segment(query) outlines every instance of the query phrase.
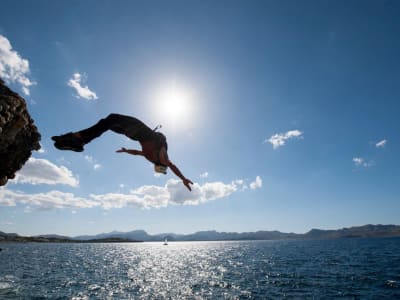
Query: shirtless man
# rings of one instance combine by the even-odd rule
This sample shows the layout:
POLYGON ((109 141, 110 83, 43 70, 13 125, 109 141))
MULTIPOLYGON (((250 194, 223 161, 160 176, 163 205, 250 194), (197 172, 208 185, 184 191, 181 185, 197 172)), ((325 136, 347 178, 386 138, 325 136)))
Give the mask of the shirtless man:
POLYGON ((143 150, 139 150, 122 148, 115 152, 125 153, 144 156, 147 160, 154 164, 154 170, 159 173, 166 174, 168 167, 180 178, 185 186, 191 191, 191 185, 193 182, 186 178, 174 164, 169 160, 167 152, 168 148, 166 137, 161 133, 151 129, 141 121, 133 117, 112 113, 91 127, 77 132, 72 132, 58 136, 53 136, 51 140, 55 141, 54 146, 61 150, 69 150, 79 152, 85 151, 83 146, 99 136, 108 130, 121 134, 123 134, 131 139, 139 142, 143 150))

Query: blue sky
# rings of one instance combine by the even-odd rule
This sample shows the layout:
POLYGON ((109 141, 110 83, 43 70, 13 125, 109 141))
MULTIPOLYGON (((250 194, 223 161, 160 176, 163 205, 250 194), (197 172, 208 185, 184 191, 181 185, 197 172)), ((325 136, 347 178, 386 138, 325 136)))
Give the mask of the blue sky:
POLYGON ((305 232, 313 228, 337 228, 370 223, 399 224, 400 208, 399 194, 400 104, 399 20, 400 4, 395 1, 16 1, 5 0, 0 11, 0 74, 12 88, 25 97, 30 112, 42 136, 42 150, 35 153, 16 177, 0 190, 0 230, 29 235, 52 233, 72 235, 143 229, 151 233, 171 232, 186 233, 202 230, 237 231, 278 230, 288 232, 305 232), (112 112, 133 115, 153 127, 161 123, 168 140, 170 159, 195 183, 193 192, 189 194, 173 174, 156 177, 150 163, 140 157, 114 153, 121 147, 138 149, 138 143, 113 133, 106 133, 86 146, 83 153, 60 151, 52 146, 51 136, 86 128, 112 112))

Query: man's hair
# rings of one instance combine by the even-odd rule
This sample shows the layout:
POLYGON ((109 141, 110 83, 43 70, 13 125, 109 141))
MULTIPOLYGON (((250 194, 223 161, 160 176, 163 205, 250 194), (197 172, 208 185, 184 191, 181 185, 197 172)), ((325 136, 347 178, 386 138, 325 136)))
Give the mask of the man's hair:
POLYGON ((154 165, 154 169, 156 173, 168 174, 167 173, 167 166, 160 164, 156 164, 156 162, 154 165))
POLYGON ((166 150, 168 150, 168 146, 167 141, 165 135, 160 132, 154 132, 154 137, 153 137, 156 142, 157 148, 160 149, 161 147, 165 147, 166 150))

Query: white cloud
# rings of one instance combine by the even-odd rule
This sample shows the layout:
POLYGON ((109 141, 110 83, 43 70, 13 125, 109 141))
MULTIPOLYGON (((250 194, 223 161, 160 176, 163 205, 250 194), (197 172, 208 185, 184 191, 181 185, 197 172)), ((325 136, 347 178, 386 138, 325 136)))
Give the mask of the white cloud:
POLYGON ((36 151, 39 153, 42 154, 46 153, 46 149, 41 145, 40 149, 36 151))
POLYGON ((256 177, 255 181, 250 183, 250 188, 254 190, 254 189, 261 188, 262 186, 262 180, 260 176, 256 176, 256 177))
POLYGON ((86 155, 84 157, 86 161, 87 161, 92 164, 93 164, 94 160, 92 156, 86 155))
POLYGON ((171 179, 163 186, 146 185, 130 191, 130 194, 124 194, 112 193, 101 195, 90 195, 91 198, 99 202, 102 207, 106 209, 115 208, 121 208, 127 206, 134 206, 144 208, 158 208, 165 207, 169 205, 198 205, 206 202, 224 198, 237 191, 240 185, 234 181, 227 184, 220 182, 212 182, 201 185, 197 183, 193 184, 191 193, 188 191, 181 181, 175 179, 171 179))
POLYGON ((302 132, 298 130, 290 130, 292 131, 288 131, 285 133, 280 133, 272 135, 270 138, 265 140, 264 143, 268 142, 272 144, 273 148, 276 149, 280 147, 285 145, 286 141, 293 138, 302 138, 303 132, 302 132))
POLYGON ((89 86, 82 86, 81 83, 82 79, 82 75, 79 73, 74 73, 72 78, 68 80, 68 86, 74 88, 77 94, 76 98, 83 98, 89 100, 93 100, 98 99, 98 98, 95 92, 91 91, 88 87, 89 86))
POLYGON ((16 200, 14 196, 13 198, 13 193, 7 190, 3 187, 1 187, 0 190, 0 205, 3 206, 16 206, 16 200))
POLYGON ((26 183, 35 185, 40 184, 47 184, 51 185, 60 184, 69 185, 74 187, 80 184, 78 180, 69 169, 64 166, 58 166, 49 161, 45 159, 38 159, 31 157, 22 168, 21 170, 16 173, 15 180, 9 182, 16 183, 26 183))
POLYGON ((206 183, 198 188, 200 188, 200 195, 201 195, 198 200, 197 203, 210 201, 226 197, 233 193, 237 191, 237 185, 233 182, 229 184, 226 184, 222 182, 214 182, 210 183, 206 183))
POLYGON ((208 172, 205 172, 201 174, 198 176, 201 178, 208 178, 209 174, 208 172))
MULTIPOLYGON (((83 208, 100 207, 104 209, 119 208, 130 206, 142 208, 146 209, 166 207, 169 205, 198 205, 207 202, 225 198, 237 191, 244 190, 244 180, 235 180, 230 183, 216 182, 209 182, 202 185, 196 183, 192 185, 192 192, 188 191, 181 181, 174 179, 169 179, 164 186, 145 185, 133 190, 126 194, 120 193, 92 194, 85 198, 76 196, 71 193, 66 193, 58 191, 52 191, 47 193, 31 194, 11 191, 4 188, 0 188, 0 206, 14 206, 20 203, 41 209, 62 208, 78 209, 83 208)), ((258 175, 254 184, 261 184, 258 175)))
POLYGON ((364 158, 360 157, 355 157, 354 156, 353 161, 355 165, 355 166, 360 167, 370 167, 374 165, 375 164, 374 161, 370 160, 372 161, 366 161, 364 158))
POLYGON ((243 185, 245 183, 243 179, 238 179, 233 182, 238 185, 243 185))
POLYGON ((354 157, 353 159, 353 163, 354 162, 356 166, 358 166, 362 165, 362 164, 364 160, 363 158, 358 157, 354 157))
POLYGON ((7 82, 16 82, 22 86, 22 90, 25 95, 30 95, 29 87, 36 84, 27 77, 30 72, 28 59, 24 59, 12 48, 11 44, 7 38, 0 34, 0 77, 4 79, 7 82))
POLYGON ((156 208, 163 207, 167 206, 168 200, 168 195, 162 192, 162 188, 154 186, 146 192, 150 194, 130 194, 114 193, 110 193, 99 195, 90 194, 90 198, 97 202, 101 207, 105 209, 118 208, 122 208, 128 206, 132 206, 144 208, 156 208), (160 194, 155 194, 156 189, 160 189, 160 194))
POLYGON ((102 167, 101 164, 97 163, 97 162, 92 156, 86 155, 84 157, 87 162, 92 165, 94 170, 98 170, 102 167))
POLYGON ((93 207, 99 205, 95 202, 84 198, 77 197, 71 193, 66 193, 58 191, 50 191, 50 192, 31 195, 30 194, 29 199, 25 199, 21 202, 30 204, 28 205, 33 205, 44 209, 57 208, 86 208, 93 207))
POLYGON ((27 205, 26 212, 32 212, 32 206, 41 209, 64 208, 85 208, 94 207, 100 204, 92 200, 74 196, 72 193, 66 193, 58 191, 52 191, 45 193, 30 194, 26 194, 22 192, 16 192, 2 188, 0 190, 0 205, 5 206, 14 206, 18 203, 25 204, 27 205))
POLYGON ((376 142, 376 147, 379 148, 384 148, 386 146, 387 140, 385 139, 383 140, 382 140, 377 143, 376 142))

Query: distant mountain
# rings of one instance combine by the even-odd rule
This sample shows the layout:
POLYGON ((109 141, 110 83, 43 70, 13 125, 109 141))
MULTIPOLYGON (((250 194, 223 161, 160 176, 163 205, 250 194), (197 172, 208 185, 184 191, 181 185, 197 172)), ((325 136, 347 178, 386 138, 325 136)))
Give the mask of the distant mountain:
POLYGON ((33 237, 42 238, 48 238, 63 239, 73 239, 70 237, 61 235, 53 234, 47 234, 45 235, 41 235, 35 236, 33 237))
POLYGON ((183 234, 167 233, 160 233, 162 234, 157 234, 153 236, 157 241, 168 239, 166 240, 170 241, 180 241, 182 240, 184 236, 183 234))
POLYGON ((304 234, 286 233, 275 231, 241 232, 243 233, 233 232, 201 231, 190 234, 184 234, 166 233, 151 235, 143 230, 137 230, 126 232, 113 231, 108 233, 103 233, 96 235, 88 235, 72 237, 50 234, 52 235, 44 235, 33 237, 23 237, 13 233, 9 234, 0 231, 0 241, 18 241, 57 242, 126 242, 149 241, 162 241, 166 238, 170 241, 218 241, 241 240, 272 240, 295 239, 325 239, 348 238, 373 237, 400 237, 400 225, 374 225, 368 224, 368 225, 332 230, 313 229, 304 234))
POLYGON ((138 242, 142 242, 142 241, 127 239, 120 238, 114 237, 110 237, 112 238, 93 239, 83 241, 79 241, 79 242, 92 243, 125 243, 138 242))
POLYGON ((6 237, 7 235, 7 237, 11 236, 15 237, 19 235, 15 233, 7 233, 0 231, 0 237, 6 237))
POLYGON ((180 239, 187 241, 205 241, 210 240, 208 241, 229 240, 270 240, 287 239, 298 238, 302 235, 291 233, 284 233, 277 231, 268 231, 246 232, 242 233, 232 232, 203 231, 202 231, 193 234, 185 235, 180 239))
POLYGON ((119 238, 114 237, 83 240, 75 240, 71 238, 57 235, 44 235, 28 237, 21 236, 14 234, 7 234, 0 231, 0 242, 20 242, 24 243, 28 242, 43 243, 110 243, 141 242, 141 241, 129 239, 119 238))
POLYGON ((396 225, 373 225, 369 224, 367 225, 347 228, 343 228, 338 230, 327 230, 313 229, 303 235, 305 238, 316 239, 346 238, 369 237, 393 237, 400 236, 400 226, 396 225))
POLYGON ((170 241, 207 241, 230 240, 270 240, 283 239, 298 238, 302 235, 291 233, 282 233, 278 231, 263 231, 243 233, 229 232, 206 231, 202 231, 191 234, 184 235, 180 234, 168 233, 152 235, 147 234, 144 230, 134 230, 136 231, 124 232, 118 232, 114 231, 109 233, 103 233, 96 235, 75 236, 74 239, 81 240, 86 240, 103 238, 112 238, 110 237, 147 241, 162 241, 166 238, 170 241))
POLYGON ((117 238, 134 240, 147 241, 151 241, 158 240, 153 237, 149 235, 143 230, 134 230, 136 231, 124 232, 113 231, 109 233, 103 233, 96 235, 87 235, 74 237, 73 239, 80 240, 104 239, 111 238, 117 238))
POLYGON ((97 235, 76 237, 73 239, 92 239, 118 237, 119 238, 147 241, 162 241, 166 238, 170 241, 201 241, 246 240, 271 240, 294 239, 326 239, 341 238, 364 237, 391 237, 400 236, 400 226, 396 225, 365 225, 356 227, 344 228, 336 230, 329 230, 313 229, 304 234, 289 233, 285 233, 278 231, 268 231, 246 232, 241 233, 235 232, 218 232, 214 230, 208 231, 200 231, 195 233, 183 235, 183 234, 166 233, 162 234, 150 235, 144 230, 138 230, 127 232, 118 232, 114 231, 109 233, 104 233, 97 235))

